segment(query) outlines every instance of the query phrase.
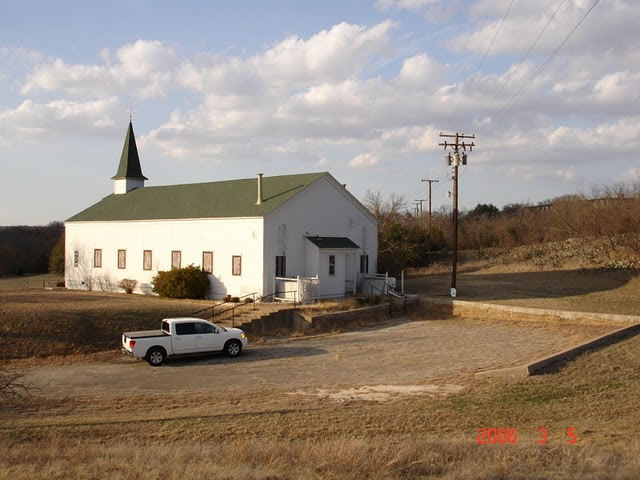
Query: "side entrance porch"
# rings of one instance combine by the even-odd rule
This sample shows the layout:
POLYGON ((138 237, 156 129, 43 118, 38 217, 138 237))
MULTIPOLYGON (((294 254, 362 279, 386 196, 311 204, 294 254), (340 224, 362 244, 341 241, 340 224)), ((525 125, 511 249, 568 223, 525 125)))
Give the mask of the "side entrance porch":
POLYGON ((332 237, 306 236, 305 240, 304 261, 304 275, 286 278, 276 276, 274 284, 276 297, 291 300, 295 299, 301 302, 307 302, 325 298, 343 297, 347 294, 355 294, 357 287, 358 264, 357 257, 360 247, 347 237, 332 237))

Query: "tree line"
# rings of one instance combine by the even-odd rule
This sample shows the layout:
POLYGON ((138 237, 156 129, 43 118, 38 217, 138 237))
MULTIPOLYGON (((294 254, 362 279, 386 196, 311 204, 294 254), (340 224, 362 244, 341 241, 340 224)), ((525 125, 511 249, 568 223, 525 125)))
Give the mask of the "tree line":
MULTIPOLYGON (((604 239, 613 249, 623 248, 640 256, 640 180, 629 185, 622 184, 594 189, 591 194, 565 195, 541 202, 535 205, 524 203, 506 205, 501 209, 491 204, 478 203, 473 209, 459 212, 458 249, 463 250, 506 249, 527 245, 539 244, 577 238, 581 239, 592 238, 604 239)), ((449 256, 452 243, 452 209, 446 206, 433 213, 430 228, 427 215, 408 211, 406 199, 402 195, 392 194, 385 197, 381 192, 367 191, 363 203, 378 219, 378 270, 396 275, 406 268, 425 267, 435 261, 443 260, 449 256)))
MULTIPOLYGON (((52 222, 45 226, 0 226, 0 276, 47 273, 50 269, 50 260, 52 256, 52 251, 56 245, 62 245, 62 271, 64 267, 64 226, 62 222, 52 222)), ((60 271, 60 265, 51 265, 55 271, 60 271)))

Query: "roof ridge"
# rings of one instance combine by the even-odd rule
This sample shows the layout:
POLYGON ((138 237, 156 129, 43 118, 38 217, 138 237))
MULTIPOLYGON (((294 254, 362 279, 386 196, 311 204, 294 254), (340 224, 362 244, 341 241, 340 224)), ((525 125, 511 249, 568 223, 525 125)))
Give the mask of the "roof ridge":
MULTIPOLYGON (((223 180, 216 180, 204 182, 182 183, 176 184, 144 186, 145 189, 159 188, 192 186, 203 185, 207 185, 217 183, 228 183, 238 181, 256 181, 256 177, 245 177, 247 178, 242 178, 223 180)), ((286 177, 318 176, 323 175, 327 175, 330 173, 322 171, 320 172, 313 172, 294 174, 289 174, 269 176, 263 176, 263 181, 265 180, 276 179, 286 177)))

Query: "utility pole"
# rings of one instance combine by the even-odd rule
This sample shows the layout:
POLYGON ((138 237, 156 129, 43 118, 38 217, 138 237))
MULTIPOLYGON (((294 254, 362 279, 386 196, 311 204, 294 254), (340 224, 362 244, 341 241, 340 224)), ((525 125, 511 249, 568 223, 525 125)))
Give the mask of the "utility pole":
POLYGON ((416 204, 415 202, 414 207, 415 217, 418 217, 419 213, 419 205, 421 204, 416 201, 416 204))
POLYGON ((474 145, 475 146, 474 142, 468 143, 464 142, 464 139, 475 139, 475 135, 470 135, 460 134, 456 132, 455 134, 446 134, 440 133, 440 138, 453 138, 456 140, 452 143, 445 140, 444 143, 439 143, 439 146, 443 146, 445 151, 449 146, 453 151, 453 157, 450 152, 444 157, 448 167, 453 165, 453 249, 452 262, 451 297, 456 297, 457 250, 458 248, 458 168, 460 164, 467 165, 467 156, 465 152, 460 156, 459 150, 466 152, 467 146, 471 152, 474 145))
POLYGON ((429 186, 428 202, 429 206, 429 229, 431 232, 432 224, 432 200, 431 202, 432 196, 432 183, 438 183, 439 181, 440 180, 425 179, 420 180, 423 182, 428 182, 429 186))
MULTIPOLYGON (((424 199, 418 199, 414 201, 416 202, 419 202, 420 210, 420 218, 422 218, 423 214, 423 202, 425 202, 428 200, 424 199)), ((417 204, 419 203, 415 203, 417 204)))

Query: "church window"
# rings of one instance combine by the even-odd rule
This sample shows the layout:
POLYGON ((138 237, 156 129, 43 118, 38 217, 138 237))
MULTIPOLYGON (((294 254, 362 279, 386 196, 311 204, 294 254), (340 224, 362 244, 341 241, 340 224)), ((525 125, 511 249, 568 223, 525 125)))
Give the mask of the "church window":
POLYGON ((212 273, 213 271, 213 252, 209 251, 205 251, 203 252, 202 263, 202 270, 207 273, 212 273))
POLYGON ((232 256, 232 275, 236 276, 240 276, 241 275, 242 257, 240 256, 232 256))
POLYGON ((151 270, 152 268, 152 251, 150 250, 144 250, 143 255, 143 269, 146 270, 151 270))
POLYGON ((181 267, 181 251, 172 251, 171 258, 171 263, 172 269, 180 269, 181 267))
POLYGON ((120 249, 118 251, 118 269, 126 269, 126 250, 120 249))

